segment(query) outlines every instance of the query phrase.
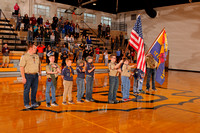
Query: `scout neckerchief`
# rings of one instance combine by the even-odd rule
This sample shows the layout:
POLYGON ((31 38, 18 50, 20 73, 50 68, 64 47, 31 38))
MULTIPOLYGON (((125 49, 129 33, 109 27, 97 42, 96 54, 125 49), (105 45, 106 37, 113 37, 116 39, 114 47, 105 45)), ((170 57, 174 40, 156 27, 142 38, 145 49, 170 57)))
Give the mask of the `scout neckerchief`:
POLYGON ((72 67, 67 66, 65 67, 69 67, 68 68, 70 72, 70 78, 73 74, 71 68, 72 67))
MULTIPOLYGON (((52 80, 54 86, 56 89, 57 84, 57 80, 55 76, 55 74, 50 74, 50 76, 52 80)), ((50 71, 55 72, 56 71, 55 68, 52 67, 53 64, 49 64, 49 67, 50 71)), ((54 65, 55 65, 55 64, 54 63, 54 65)), ((56 66, 57 66, 57 65, 56 64, 56 66)))

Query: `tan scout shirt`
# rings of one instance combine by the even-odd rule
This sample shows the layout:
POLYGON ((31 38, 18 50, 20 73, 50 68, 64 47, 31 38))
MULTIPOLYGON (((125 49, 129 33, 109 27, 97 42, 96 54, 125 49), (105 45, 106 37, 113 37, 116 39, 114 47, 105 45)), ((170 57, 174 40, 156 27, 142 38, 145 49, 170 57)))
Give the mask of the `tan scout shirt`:
POLYGON ((121 76, 123 76, 130 77, 131 73, 131 66, 127 65, 124 64, 122 68, 122 71, 121 76))
MULTIPOLYGON (((50 63, 49 65, 46 65, 46 73, 48 74, 46 74, 47 78, 51 78, 50 74, 47 73, 48 72, 54 72, 58 69, 57 68, 53 67, 51 67, 51 65, 55 65, 55 66, 59 67, 58 64, 54 63, 50 63)), ((55 77, 58 77, 58 74, 55 74, 55 77)))
POLYGON ((20 67, 24 67, 24 69, 25 73, 29 73, 31 74, 35 73, 39 73, 40 63, 39 56, 36 54, 31 55, 27 52, 26 54, 21 57, 20 62, 20 67))
POLYGON ((119 75, 119 73, 117 74, 117 69, 114 68, 116 64, 111 62, 109 63, 108 68, 109 68, 109 76, 118 76, 119 75), (117 74, 117 75, 116 74, 117 74))
POLYGON ((156 60, 151 56, 150 57, 146 57, 147 68, 155 69, 156 68, 158 64, 156 60))

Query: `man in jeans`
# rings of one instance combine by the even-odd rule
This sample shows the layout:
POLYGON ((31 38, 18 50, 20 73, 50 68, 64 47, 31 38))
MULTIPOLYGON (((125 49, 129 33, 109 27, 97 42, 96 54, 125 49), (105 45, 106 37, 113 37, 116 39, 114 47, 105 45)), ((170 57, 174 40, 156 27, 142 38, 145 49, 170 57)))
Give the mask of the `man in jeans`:
POLYGON ((58 106, 57 102, 56 104, 55 92, 57 84, 57 81, 58 73, 61 73, 60 69, 58 65, 59 64, 54 63, 55 59, 54 55, 52 55, 49 57, 50 63, 47 65, 46 66, 47 79, 46 84, 46 101, 47 105, 45 106, 49 107, 54 106, 58 106), (50 89, 51 87, 52 102, 50 106, 50 97, 49 92, 50 94, 50 89))
POLYGON ((109 88, 108 101, 108 103, 112 104, 114 103, 118 103, 117 99, 116 101, 116 96, 119 85, 119 77, 118 79, 119 74, 121 71, 120 67, 123 62, 123 60, 121 60, 117 65, 116 62, 116 56, 112 55, 110 56, 111 60, 111 61, 108 66, 109 70, 109 86, 110 84, 109 88))
POLYGON ((93 62, 93 58, 90 56, 89 56, 85 59, 87 60, 86 69, 86 100, 84 101, 88 102, 92 101, 92 102, 94 101, 92 97, 93 87, 93 82, 95 77, 94 76, 95 67, 94 66, 92 62, 93 62))
POLYGON ((28 47, 28 52, 24 55, 22 56, 20 60, 20 65, 19 63, 22 78, 22 82, 24 85, 24 105, 27 109, 33 107, 38 107, 39 105, 36 101, 36 96, 38 85, 38 73, 39 75, 39 81, 41 78, 41 65, 39 57, 36 53, 37 47, 36 48, 35 44, 29 44, 28 47), (31 89, 31 107, 29 104, 29 97, 30 87, 31 89))
POLYGON ((146 57, 147 69, 147 80, 146 87, 146 91, 149 91, 150 85, 150 79, 152 75, 152 90, 156 91, 155 85, 156 71, 157 66, 157 62, 153 57, 153 55, 149 53, 149 55, 148 53, 146 57))

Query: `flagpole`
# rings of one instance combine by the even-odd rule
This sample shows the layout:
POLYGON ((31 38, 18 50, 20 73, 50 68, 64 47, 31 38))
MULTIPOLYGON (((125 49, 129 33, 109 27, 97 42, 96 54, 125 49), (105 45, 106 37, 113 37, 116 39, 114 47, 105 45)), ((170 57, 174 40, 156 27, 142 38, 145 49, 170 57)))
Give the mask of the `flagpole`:
POLYGON ((162 33, 165 28, 165 26, 155 40, 151 46, 148 50, 146 54, 144 55, 147 55, 151 49, 152 49, 155 44, 155 43, 162 33))

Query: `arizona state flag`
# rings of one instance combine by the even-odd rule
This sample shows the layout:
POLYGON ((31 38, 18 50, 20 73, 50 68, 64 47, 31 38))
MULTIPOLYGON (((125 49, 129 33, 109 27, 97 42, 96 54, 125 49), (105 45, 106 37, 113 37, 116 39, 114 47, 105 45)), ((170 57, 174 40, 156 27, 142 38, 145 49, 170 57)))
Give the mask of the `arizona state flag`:
POLYGON ((156 74, 156 81, 160 84, 162 85, 165 80, 165 64, 168 48, 167 38, 165 29, 164 28, 155 42, 151 50, 150 51, 150 52, 153 56, 154 58, 158 63, 156 74))

